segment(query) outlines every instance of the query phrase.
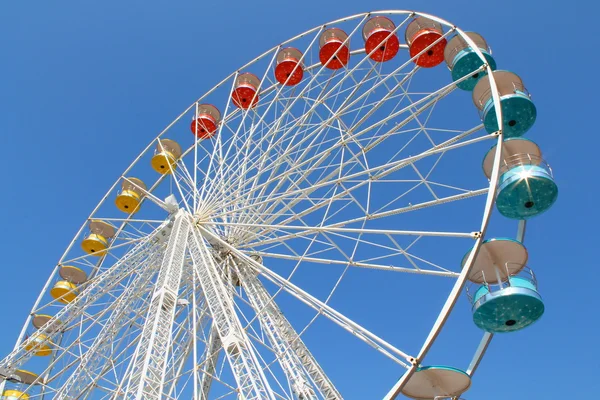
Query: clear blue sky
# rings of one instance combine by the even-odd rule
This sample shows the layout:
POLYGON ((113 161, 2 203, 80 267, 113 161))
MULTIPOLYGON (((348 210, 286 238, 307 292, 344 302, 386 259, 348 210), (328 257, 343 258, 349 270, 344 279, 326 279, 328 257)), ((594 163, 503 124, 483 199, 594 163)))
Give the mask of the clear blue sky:
MULTIPOLYGON (((463 0, 449 2, 397 1, 255 1, 239 2, 173 1, 109 1, 99 2, 46 2, 4 1, 0 6, 0 91, 0 127, 5 185, 0 198, 0 247, 2 251, 3 303, 0 358, 10 351, 25 318, 51 270, 83 220, 112 183, 152 137, 198 97, 231 72, 275 44, 319 24, 358 12, 396 8, 413 9, 438 15, 465 29, 481 33, 506 66, 522 75, 540 113, 531 137, 539 144, 553 168, 560 191, 558 203, 546 214, 531 221, 526 240, 546 305, 546 314, 537 324, 521 332, 495 338, 465 398, 472 399, 534 399, 575 398, 600 392, 597 330, 600 326, 595 284, 600 277, 597 261, 597 149, 599 145, 595 72, 598 62, 596 22, 589 16, 597 10, 596 4, 573 9, 574 2, 564 3, 563 10, 540 1, 475 2, 463 0)), ((465 336, 457 325, 440 341, 435 361, 446 364, 465 367, 479 334, 472 325, 464 325, 465 336)), ((346 394, 348 399, 379 398, 402 371, 369 369, 363 376, 362 388, 346 394)), ((383 321, 409 316, 413 300, 398 297, 397 314, 386 312, 376 317, 383 321)), ((354 387, 337 374, 342 386, 354 387)), ((467 314, 465 301, 456 308, 467 314)), ((352 370, 352 364, 343 364, 343 370, 352 370)), ((352 361, 360 365, 359 355, 352 361)))

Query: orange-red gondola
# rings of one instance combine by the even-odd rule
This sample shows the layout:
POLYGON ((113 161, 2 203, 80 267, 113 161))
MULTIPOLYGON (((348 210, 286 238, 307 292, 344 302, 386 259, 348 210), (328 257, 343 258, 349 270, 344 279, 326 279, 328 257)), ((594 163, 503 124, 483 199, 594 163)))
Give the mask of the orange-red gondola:
POLYGON ((218 125, 220 121, 221 115, 217 108, 210 104, 199 104, 196 113, 191 124, 191 130, 199 139, 209 139, 216 133, 218 125))
POLYGON ((298 49, 291 47, 281 49, 277 56, 275 71, 275 79, 281 84, 288 86, 292 86, 297 84, 303 79, 303 67, 300 63, 300 61, 302 54, 298 49))
POLYGON ((395 28, 394 23, 388 18, 381 16, 377 16, 368 20, 363 27, 363 38, 365 41, 365 52, 370 55, 371 59, 377 62, 383 62, 391 60, 398 53, 400 46, 399 40, 396 34, 392 34, 395 28))
POLYGON ((255 106, 259 99, 259 97, 257 92, 260 85, 260 81, 254 74, 248 73, 243 73, 237 76, 234 90, 232 94, 232 101, 237 108, 248 109, 255 106))
POLYGON ((447 42, 445 38, 442 38, 443 32, 441 24, 424 17, 416 17, 407 27, 405 37, 407 43, 409 47, 409 51, 411 58, 424 51, 419 57, 413 60, 419 67, 430 68, 438 65, 444 61, 444 50, 447 42))
POLYGON ((350 57, 349 42, 344 43, 348 37, 346 33, 340 29, 336 28, 330 28, 323 32, 319 40, 320 47, 319 56, 320 61, 326 68, 335 70, 340 69, 347 65, 350 57))

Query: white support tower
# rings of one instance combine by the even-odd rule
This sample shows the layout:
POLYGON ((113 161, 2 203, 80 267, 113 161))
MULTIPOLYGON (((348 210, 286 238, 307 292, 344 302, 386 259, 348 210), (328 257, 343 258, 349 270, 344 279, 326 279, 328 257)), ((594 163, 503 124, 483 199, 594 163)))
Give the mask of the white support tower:
POLYGON ((202 359, 205 360, 204 364, 202 368, 204 372, 200 382, 200 391, 197 400, 208 400, 214 374, 215 374, 222 344, 219 337, 218 332, 214 324, 212 324, 207 343, 206 345, 202 359))
POLYGON ((230 261, 235 264, 235 270, 252 306, 257 313, 260 322, 270 341, 291 384, 296 397, 300 400, 312 400, 318 398, 306 373, 308 372, 326 400, 338 400, 342 397, 316 361, 291 325, 284 316, 254 272, 251 266, 236 262, 231 256, 230 261))
POLYGON ((164 380, 168 357, 172 340, 172 329, 185 258, 186 239, 190 229, 190 222, 184 211, 179 211, 176 217, 158 278, 145 325, 133 359, 131 363, 130 376, 125 392, 125 397, 139 399, 162 399, 164 380))
MULTIPOLYGON (((184 326, 180 326, 177 332, 174 332, 173 347, 169 360, 165 376, 165 382, 169 382, 164 391, 167 398, 171 398, 176 390, 178 382, 183 375, 182 372, 185 368, 185 365, 189 358, 193 357, 196 362, 194 351, 197 345, 197 339, 198 333, 207 325, 210 320, 207 307, 203 297, 196 295, 193 297, 201 297, 201 299, 190 304, 178 304, 178 309, 176 316, 186 311, 186 308, 194 308, 187 311, 193 313, 197 314, 192 327, 184 326)), ((197 364, 193 367, 197 370, 197 364)), ((186 267, 191 265, 187 264, 186 267)))
POLYGON ((235 310, 232 298, 224 283, 223 274, 219 271, 211 254, 198 230, 194 229, 189 238, 189 247, 197 277, 203 289, 207 303, 213 317, 213 321, 235 377, 240 398, 246 400, 274 400, 275 397, 264 374, 249 338, 243 329, 235 310))

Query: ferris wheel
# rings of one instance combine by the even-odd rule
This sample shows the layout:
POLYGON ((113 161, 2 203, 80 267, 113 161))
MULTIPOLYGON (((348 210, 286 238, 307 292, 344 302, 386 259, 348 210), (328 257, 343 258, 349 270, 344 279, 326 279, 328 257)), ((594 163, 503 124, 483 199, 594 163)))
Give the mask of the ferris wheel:
MULTIPOLYGON (((542 317, 544 307, 524 244, 525 221, 549 209, 557 198, 557 186, 537 144, 522 137, 534 124, 537 110, 519 75, 496 67, 508 62, 494 58, 482 35, 464 31, 439 17, 410 11, 384 11, 355 15, 311 29, 268 50, 221 81, 170 123, 132 162, 89 215, 57 263, 28 316, 13 351, 0 361, 2 394, 5 399, 314 399, 357 398, 340 390, 334 371, 318 361, 327 355, 327 346, 309 346, 307 336, 324 319, 331 330, 397 367, 398 380, 372 390, 373 398, 455 399, 465 393, 493 335, 521 330, 542 317), (375 276, 381 281, 396 282, 418 279, 421 292, 436 281, 446 281, 450 290, 435 292, 443 307, 416 309, 420 304, 410 304, 412 312, 434 316, 416 349, 397 336, 386 336, 369 327, 374 310, 355 306, 350 316, 341 293, 349 279, 375 276), (462 293, 470 300, 474 330, 481 330, 483 336, 470 365, 430 365, 426 359, 462 293), (493 211, 519 226, 516 238, 486 236, 493 211)), ((360 303, 379 294, 358 291, 351 297, 360 303)))

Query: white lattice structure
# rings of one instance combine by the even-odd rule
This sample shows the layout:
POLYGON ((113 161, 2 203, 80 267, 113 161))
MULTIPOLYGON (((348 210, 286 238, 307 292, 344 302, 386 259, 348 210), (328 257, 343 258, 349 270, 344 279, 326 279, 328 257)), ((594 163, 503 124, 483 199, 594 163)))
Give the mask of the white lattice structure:
MULTIPOLYGON (((418 372, 463 289, 484 238, 497 191, 502 147, 498 145, 486 167, 487 180, 476 168, 486 149, 503 141, 503 122, 492 132, 482 123, 475 108, 457 91, 475 77, 489 80, 489 89, 483 95, 502 122, 499 95, 485 50, 454 25, 435 17, 405 10, 354 15, 310 30, 271 49, 225 79, 176 118, 130 165, 93 211, 67 249, 35 303, 13 351, 0 360, 1 387, 26 399, 153 399, 334 400, 357 398, 339 388, 361 385, 335 373, 337 362, 351 366, 352 352, 337 353, 310 335, 317 319, 344 335, 394 367, 388 386, 372 388, 373 398, 395 399, 418 372), (402 334, 375 333, 361 323, 379 312, 372 304, 341 311, 330 302, 350 273, 381 274, 381 281, 399 286, 407 279, 407 292, 415 289, 412 279, 448 281, 447 291, 438 290, 443 309, 414 310, 420 304, 404 304, 412 313, 392 318, 403 322, 402 329, 418 329, 411 319, 439 313, 432 328, 430 321, 421 348, 404 349, 402 334), (482 62, 467 76, 450 78, 448 71, 423 62, 455 35, 482 62), (416 50, 415 22, 427 18, 426 28, 439 35, 416 50), (291 300, 311 314, 296 317, 291 300), (24 375, 26 367, 36 374, 24 375)), ((464 378, 469 383, 493 335, 486 334, 464 378)), ((365 302, 381 294, 390 303, 389 293, 367 293, 355 280, 354 295, 365 302)))

